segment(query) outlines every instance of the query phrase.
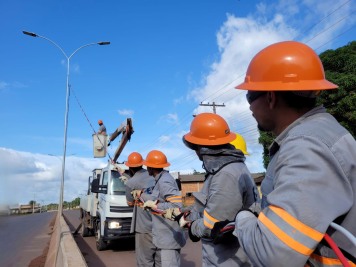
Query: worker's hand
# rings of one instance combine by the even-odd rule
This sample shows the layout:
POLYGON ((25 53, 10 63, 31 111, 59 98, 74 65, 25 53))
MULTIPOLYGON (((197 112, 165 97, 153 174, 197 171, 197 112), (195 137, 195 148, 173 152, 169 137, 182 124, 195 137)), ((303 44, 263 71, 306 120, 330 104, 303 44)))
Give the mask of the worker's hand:
POLYGON ((195 236, 192 232, 192 228, 191 226, 193 225, 194 221, 189 225, 192 225, 188 228, 188 232, 189 238, 190 238, 192 242, 198 242, 200 241, 200 237, 195 236))
POLYGON ((182 213, 180 209, 181 208, 168 208, 170 209, 166 209, 163 214, 163 217, 167 219, 172 220, 174 221, 176 217, 180 215, 182 213))
POLYGON ((116 164, 114 165, 116 170, 120 173, 121 176, 124 172, 119 166, 120 165, 116 164))
POLYGON ((145 202, 144 203, 143 208, 146 209, 151 209, 155 210, 157 209, 157 205, 156 205, 158 201, 159 200, 152 201, 154 200, 149 200, 145 202))
POLYGON ((235 222, 231 222, 231 221, 226 220, 224 221, 220 221, 215 223, 213 228, 211 231, 211 238, 213 239, 213 243, 216 244, 221 243, 228 240, 232 238, 234 238, 232 234, 235 228, 235 222))
POLYGON ((175 220, 177 220, 179 224, 180 227, 183 228, 190 228, 192 221, 188 219, 187 220, 187 216, 188 216, 190 212, 184 212, 186 213, 181 213, 181 214, 177 216, 175 220))
POLYGON ((131 191, 131 194, 135 200, 138 200, 140 197, 142 193, 142 190, 135 190, 131 191))
POLYGON ((121 180, 125 185, 126 183, 128 180, 129 179, 125 176, 123 175, 118 178, 121 180))

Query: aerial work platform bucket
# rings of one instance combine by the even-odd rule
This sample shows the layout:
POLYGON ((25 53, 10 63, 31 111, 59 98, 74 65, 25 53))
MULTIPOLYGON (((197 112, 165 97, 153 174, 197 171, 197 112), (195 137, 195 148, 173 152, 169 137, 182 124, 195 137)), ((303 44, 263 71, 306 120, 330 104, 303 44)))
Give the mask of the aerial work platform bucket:
POLYGON ((99 134, 94 134, 92 135, 93 139, 93 148, 94 158, 101 158, 106 157, 107 149, 107 135, 99 134))

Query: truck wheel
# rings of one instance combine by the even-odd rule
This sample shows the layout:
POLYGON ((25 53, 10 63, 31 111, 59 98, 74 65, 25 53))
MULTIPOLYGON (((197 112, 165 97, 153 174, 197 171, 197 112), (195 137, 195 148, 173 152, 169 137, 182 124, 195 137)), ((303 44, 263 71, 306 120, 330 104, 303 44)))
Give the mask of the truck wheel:
POLYGON ((97 224, 95 235, 96 241, 96 246, 98 251, 101 251, 106 249, 107 248, 107 244, 103 239, 101 233, 101 225, 100 220, 97 224))
POLYGON ((82 220, 81 233, 81 234, 82 237, 86 237, 90 236, 90 231, 86 226, 85 222, 85 218, 83 216, 82 220))

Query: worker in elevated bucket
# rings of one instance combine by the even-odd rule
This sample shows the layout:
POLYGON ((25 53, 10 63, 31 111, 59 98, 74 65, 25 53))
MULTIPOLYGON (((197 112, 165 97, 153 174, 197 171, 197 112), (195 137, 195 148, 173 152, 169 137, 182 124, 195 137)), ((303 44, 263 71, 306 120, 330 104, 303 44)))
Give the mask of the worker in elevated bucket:
POLYGON ((130 177, 125 184, 126 186, 126 194, 127 204, 130 206, 134 206, 131 228, 131 233, 135 233, 135 246, 136 262, 138 267, 161 267, 161 262, 160 253, 157 253, 157 247, 153 244, 152 235, 152 216, 150 211, 143 209, 139 201, 135 201, 131 193, 134 190, 140 190, 153 187, 155 183, 154 178, 148 174, 147 170, 143 169, 143 159, 140 153, 136 152, 132 152, 128 157, 128 159, 124 164, 129 167, 130 177))
POLYGON ((151 192, 147 192, 147 190, 133 190, 132 194, 135 199, 139 199, 144 202, 143 207, 149 209, 153 212, 152 221, 152 227, 153 243, 157 248, 161 255, 162 267, 180 266, 180 250, 185 245, 186 241, 185 235, 183 231, 176 222, 167 220, 161 216, 162 212, 167 209, 175 207, 180 208, 182 207, 182 197, 175 179, 164 168, 171 166, 164 153, 158 150, 151 150, 142 164, 147 166, 148 173, 155 179, 155 184, 151 192))
POLYGON ((261 188, 262 192, 261 212, 258 217, 246 210, 237 213, 234 234, 238 237, 239 242, 252 262, 254 266, 342 266, 356 266, 356 247, 354 242, 356 233, 356 143, 354 137, 322 106, 316 106, 316 100, 320 91, 338 88, 338 86, 326 80, 322 63, 316 53, 305 44, 293 41, 287 41, 269 45, 254 56, 249 65, 244 82, 235 87, 247 91, 246 97, 253 115, 257 122, 259 130, 273 133, 276 137, 270 147, 270 162, 261 188), (341 226, 345 231, 335 231, 335 224, 341 226), (332 249, 334 243, 342 250, 332 249))
POLYGON ((231 132, 227 123, 221 116, 211 113, 200 113, 193 120, 190 127, 190 132, 183 136, 183 143, 189 148, 195 151, 198 157, 203 163, 203 167, 206 173, 204 184, 201 192, 193 194, 196 199, 194 207, 182 210, 184 216, 178 215, 176 209, 166 211, 165 217, 169 219, 169 215, 173 220, 179 220, 180 226, 188 228, 190 238, 194 241, 202 240, 202 266, 224 266, 228 267, 237 266, 252 266, 247 256, 239 246, 237 238, 230 233, 221 236, 213 231, 214 224, 218 222, 233 221, 239 209, 248 208, 259 200, 259 195, 255 184, 245 164, 245 157, 242 149, 246 153, 246 145, 243 139, 237 140, 237 135, 231 132), (229 144, 234 141, 234 145, 229 144))
POLYGON ((101 134, 106 135, 107 133, 106 128, 102 120, 99 119, 98 122, 99 128, 97 132, 99 134, 101 134))

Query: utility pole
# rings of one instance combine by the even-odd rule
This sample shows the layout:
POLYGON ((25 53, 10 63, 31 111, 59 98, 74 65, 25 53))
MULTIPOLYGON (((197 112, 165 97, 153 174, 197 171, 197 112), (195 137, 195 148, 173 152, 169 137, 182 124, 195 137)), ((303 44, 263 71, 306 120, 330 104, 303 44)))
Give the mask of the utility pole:
POLYGON ((34 199, 32 203, 32 213, 34 213, 34 209, 35 201, 36 194, 34 192, 34 199))
POLYGON ((225 107, 225 106, 224 102, 223 104, 216 104, 214 101, 211 105, 209 102, 207 104, 203 104, 201 101, 200 106, 211 106, 213 107, 213 111, 216 115, 216 107, 225 107))

